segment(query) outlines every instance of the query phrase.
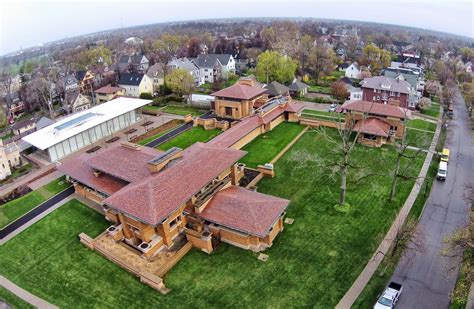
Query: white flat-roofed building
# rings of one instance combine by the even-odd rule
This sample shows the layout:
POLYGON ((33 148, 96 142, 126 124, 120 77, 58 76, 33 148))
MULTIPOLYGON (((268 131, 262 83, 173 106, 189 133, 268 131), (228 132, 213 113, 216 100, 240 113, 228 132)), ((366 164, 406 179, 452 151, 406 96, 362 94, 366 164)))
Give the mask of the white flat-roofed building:
POLYGON ((87 110, 79 112, 64 118, 53 124, 24 137, 23 140, 40 150, 50 162, 54 162, 63 158, 68 155, 112 134, 128 127, 141 119, 141 107, 152 102, 151 100, 147 100, 124 97, 120 97, 87 110))

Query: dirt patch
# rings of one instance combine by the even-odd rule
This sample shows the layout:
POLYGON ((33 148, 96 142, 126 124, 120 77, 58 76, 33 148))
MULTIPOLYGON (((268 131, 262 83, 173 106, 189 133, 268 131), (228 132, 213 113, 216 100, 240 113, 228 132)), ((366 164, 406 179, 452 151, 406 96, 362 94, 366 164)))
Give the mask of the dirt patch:
POLYGON ((10 201, 18 198, 32 191, 28 186, 21 186, 14 189, 14 190, 0 198, 0 205, 2 205, 10 201))
POLYGON ((150 137, 163 132, 167 131, 180 125, 184 122, 183 121, 175 119, 169 122, 168 122, 163 125, 153 129, 141 135, 136 137, 131 140, 132 143, 136 143, 142 140, 150 137))

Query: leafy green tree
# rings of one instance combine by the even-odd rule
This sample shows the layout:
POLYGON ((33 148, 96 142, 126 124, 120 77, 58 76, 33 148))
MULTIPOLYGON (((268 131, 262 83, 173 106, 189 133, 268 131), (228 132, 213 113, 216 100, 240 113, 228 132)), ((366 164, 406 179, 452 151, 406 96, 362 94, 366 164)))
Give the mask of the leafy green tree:
POLYGON ((179 95, 188 95, 193 91, 194 87, 194 82, 193 78, 187 70, 181 69, 175 69, 165 77, 165 82, 166 86, 170 88, 174 92, 179 95))
POLYGON ((369 44, 363 49, 362 62, 363 63, 370 67, 370 71, 374 74, 378 74, 382 68, 390 66, 391 56, 390 52, 380 48, 373 44, 369 44))
POLYGON ((165 63, 165 64, 169 62, 172 58, 172 57, 176 55, 179 49, 184 45, 187 40, 187 37, 183 36, 164 33, 161 38, 155 41, 154 45, 155 51, 156 51, 161 62, 165 63))
POLYGON ((256 75, 257 79, 261 82, 268 83, 273 81, 277 81, 281 83, 288 83, 292 81, 296 70, 298 65, 297 61, 289 57, 283 55, 275 51, 267 51, 259 55, 256 68, 256 75))
POLYGON ((98 47, 81 52, 78 56, 77 63, 79 68, 84 69, 89 66, 98 64, 99 59, 102 58, 103 62, 109 64, 111 64, 112 52, 111 50, 103 46, 98 46, 98 47))

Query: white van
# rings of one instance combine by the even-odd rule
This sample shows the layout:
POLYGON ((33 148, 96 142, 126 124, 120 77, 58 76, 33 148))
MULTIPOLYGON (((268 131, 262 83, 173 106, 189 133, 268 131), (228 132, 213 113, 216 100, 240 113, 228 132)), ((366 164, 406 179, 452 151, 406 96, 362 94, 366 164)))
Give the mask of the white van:
POLYGON ((445 180, 447 176, 447 162, 441 161, 439 165, 437 176, 437 179, 440 180, 445 180))

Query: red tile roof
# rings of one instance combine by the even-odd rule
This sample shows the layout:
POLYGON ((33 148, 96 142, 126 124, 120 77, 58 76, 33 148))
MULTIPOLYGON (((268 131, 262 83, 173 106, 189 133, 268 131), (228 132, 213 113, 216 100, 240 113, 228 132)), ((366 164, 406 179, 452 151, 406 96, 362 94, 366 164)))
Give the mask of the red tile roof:
POLYGON ((292 102, 292 103, 287 104, 285 107, 285 111, 289 112, 298 113, 303 110, 305 106, 304 105, 303 103, 292 102))
POLYGON ((289 204, 288 200, 260 193, 255 192, 236 186, 232 186, 217 193, 211 200, 201 215, 205 220, 242 232, 263 238, 268 235, 270 229, 280 217, 289 204))
POLYGON ((230 147, 252 131, 257 128, 262 124, 266 124, 273 120, 282 114, 286 111, 293 112, 293 110, 298 111, 304 108, 303 104, 293 102, 286 104, 285 109, 279 106, 275 108, 261 117, 257 116, 259 115, 248 116, 244 118, 238 123, 234 125, 223 133, 215 137, 215 138, 208 142, 208 144, 213 145, 224 147, 230 147))
POLYGON ((107 85, 107 86, 102 87, 94 91, 95 93, 108 94, 113 94, 123 89, 124 88, 112 86, 111 85, 107 85))
POLYGON ((369 117, 368 119, 358 121, 353 127, 353 131, 367 134, 371 134, 377 136, 387 137, 389 136, 390 124, 380 119, 376 118, 369 117))
POLYGON ((403 119, 410 118, 411 114, 409 110, 396 106, 384 104, 380 103, 359 100, 355 101, 346 101, 341 107, 342 110, 354 111, 373 114, 398 118, 403 119))
POLYGON ((265 93, 266 89, 260 87, 237 83, 231 86, 210 94, 217 97, 235 98, 233 99, 247 100, 252 99, 264 93, 265 93))
POLYGON ((95 177, 93 169, 88 165, 84 162, 91 156, 87 154, 83 154, 78 157, 73 157, 66 160, 61 163, 57 168, 60 171, 72 178, 100 192, 109 196, 118 191, 124 187, 129 183, 127 182, 106 174, 102 174, 98 177, 95 177))
POLYGON ((94 169, 99 170, 128 182, 132 182, 140 180, 150 175, 148 168, 147 162, 162 153, 162 151, 149 147, 143 146, 138 149, 131 149, 118 144, 117 144, 87 159, 85 163, 94 169))
POLYGON ((183 151, 183 157, 163 170, 144 179, 130 184, 104 201, 108 206, 119 210, 147 224, 156 225, 160 223, 175 210, 185 203, 208 183, 246 154, 244 151, 213 146, 201 143, 196 143, 183 151))

